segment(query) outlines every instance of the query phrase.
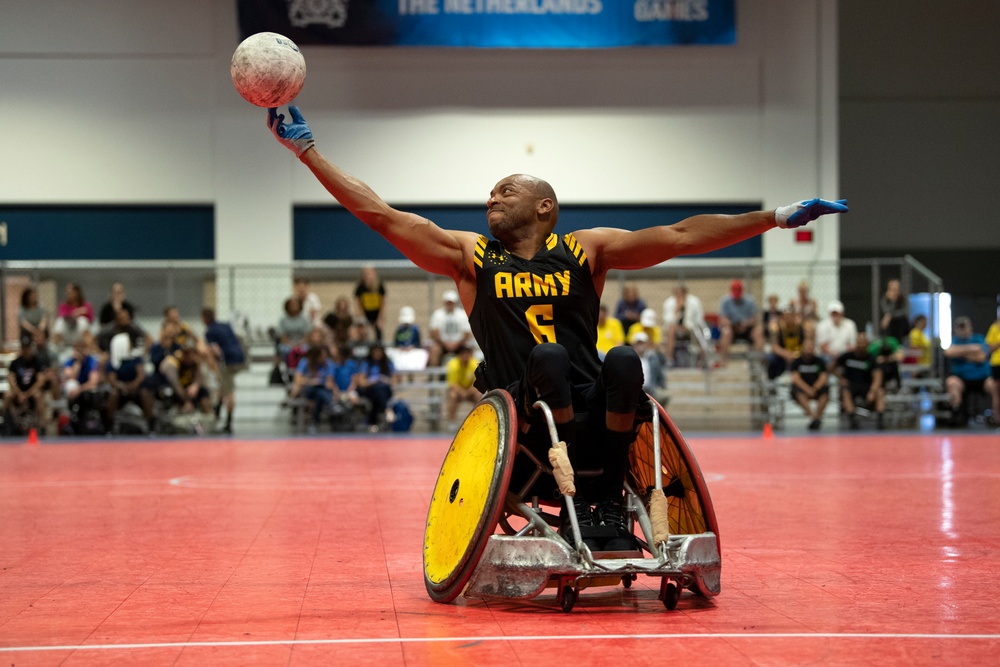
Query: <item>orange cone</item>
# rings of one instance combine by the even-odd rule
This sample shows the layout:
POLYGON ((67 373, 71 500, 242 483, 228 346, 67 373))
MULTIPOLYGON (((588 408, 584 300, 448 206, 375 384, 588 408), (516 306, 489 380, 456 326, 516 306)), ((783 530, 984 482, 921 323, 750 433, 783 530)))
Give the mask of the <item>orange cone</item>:
POLYGON ((762 436, 765 440, 774 438, 773 428, 769 421, 764 426, 762 436))
POLYGON ((37 430, 36 428, 30 428, 28 436, 28 445, 38 445, 39 442, 37 430))

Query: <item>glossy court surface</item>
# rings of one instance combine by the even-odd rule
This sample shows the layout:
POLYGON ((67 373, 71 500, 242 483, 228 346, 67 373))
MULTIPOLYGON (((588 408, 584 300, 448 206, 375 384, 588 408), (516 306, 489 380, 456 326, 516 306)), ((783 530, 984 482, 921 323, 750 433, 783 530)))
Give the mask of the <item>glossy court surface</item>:
POLYGON ((874 435, 791 437, 691 436, 688 440, 705 474, 721 527, 722 593, 709 601, 685 591, 675 611, 667 612, 657 597, 658 580, 641 578, 631 587, 584 589, 572 613, 562 613, 551 590, 527 602, 459 599, 450 605, 434 604, 425 593, 421 565, 422 534, 430 493, 449 442, 445 437, 308 438, 281 440, 171 440, 16 443, 0 444, 0 665, 505 665, 779 665, 996 664, 1000 653, 1000 617, 996 603, 1000 564, 1000 435, 890 433, 874 435))

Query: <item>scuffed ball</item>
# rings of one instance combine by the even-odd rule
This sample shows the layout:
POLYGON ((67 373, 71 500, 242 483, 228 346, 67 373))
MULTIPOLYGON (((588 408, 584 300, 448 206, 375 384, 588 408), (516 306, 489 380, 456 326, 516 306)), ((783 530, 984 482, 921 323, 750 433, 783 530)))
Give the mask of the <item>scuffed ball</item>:
POLYGON ((231 75, 235 88, 244 99, 257 106, 267 108, 283 106, 293 100, 303 87, 306 74, 306 65, 302 53, 293 41, 279 34, 271 32, 261 32, 250 36, 237 47, 231 61, 231 75))

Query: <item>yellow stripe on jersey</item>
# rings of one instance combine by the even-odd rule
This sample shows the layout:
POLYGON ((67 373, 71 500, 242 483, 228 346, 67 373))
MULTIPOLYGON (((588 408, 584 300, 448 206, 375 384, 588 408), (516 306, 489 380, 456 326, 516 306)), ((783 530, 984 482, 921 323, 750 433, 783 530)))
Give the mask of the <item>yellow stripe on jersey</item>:
POLYGON ((558 238, 556 234, 552 233, 546 240, 546 248, 549 250, 553 250, 556 246, 558 242, 558 238))
POLYGON ((483 267, 483 258, 485 249, 488 241, 484 235, 479 235, 474 253, 474 263, 481 268, 483 267))
POLYGON ((582 266, 587 259, 586 253, 584 252, 582 247, 571 233, 567 233, 564 237, 565 242, 573 254, 578 260, 579 265, 582 266))

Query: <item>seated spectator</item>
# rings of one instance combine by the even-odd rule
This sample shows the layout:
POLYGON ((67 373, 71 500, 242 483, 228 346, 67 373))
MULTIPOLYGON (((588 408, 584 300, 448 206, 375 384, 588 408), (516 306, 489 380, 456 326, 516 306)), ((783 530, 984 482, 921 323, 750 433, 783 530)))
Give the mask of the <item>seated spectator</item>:
POLYGON ((807 337, 802 343, 801 354, 790 362, 791 383, 791 397, 803 410, 810 421, 808 426, 809 430, 815 431, 820 429, 823 415, 829 400, 829 389, 826 362, 815 354, 815 343, 813 339, 807 337))
POLYGON ((673 294, 664 301, 663 310, 665 359, 668 365, 677 364, 675 353, 677 341, 682 341, 690 346, 692 340, 697 340, 696 330, 704 331, 706 326, 703 307, 701 301, 697 296, 690 294, 686 286, 681 282, 674 289, 673 294))
POLYGON ((47 404, 45 392, 47 367, 37 354, 33 339, 21 339, 20 354, 11 361, 7 369, 8 389, 3 397, 4 421, 4 430, 6 435, 22 434, 24 430, 19 427, 27 414, 35 414, 38 434, 44 434, 48 423, 47 404))
POLYGON ((638 288, 635 283, 627 283, 623 288, 621 297, 616 305, 615 316, 622 324, 623 328, 626 332, 630 331, 631 327, 639 321, 642 311, 647 308, 646 302, 640 298, 638 288))
POLYGON ((241 341, 229 323, 218 321, 213 308, 203 308, 201 315, 205 330, 205 340, 209 357, 214 360, 219 374, 219 403, 216 407, 217 418, 222 405, 226 406, 226 418, 222 431, 226 433, 232 433, 232 423, 235 406, 235 378, 238 373, 246 369, 248 365, 247 354, 241 341))
POLYGON ((828 317, 818 323, 816 329, 816 341, 820 354, 829 360, 832 366, 844 352, 854 349, 858 331, 857 327, 854 321, 844 316, 844 306, 839 300, 833 300, 828 306, 828 317))
POLYGON ((599 309, 599 316, 597 324, 597 344, 598 356, 602 361, 609 350, 614 347, 625 344, 625 333, 622 324, 617 318, 613 317, 608 314, 608 307, 602 303, 599 309))
POLYGON ((163 360, 179 351, 183 347, 176 341, 179 328, 177 323, 170 321, 165 321, 161 328, 158 340, 150 346, 148 354, 152 372, 147 375, 146 387, 155 399, 166 399, 165 391, 171 387, 168 379, 160 370, 163 360))
POLYGON ((928 368, 933 364, 932 348, 931 341, 924 332, 927 326, 928 320, 926 316, 922 315, 918 315, 913 321, 908 340, 910 348, 919 352, 915 362, 928 368))
POLYGON ((457 354, 449 360, 446 366, 446 381, 447 385, 446 406, 446 418, 449 430, 454 430, 456 426, 456 418, 458 405, 465 400, 475 404, 482 398, 482 393, 473 386, 475 382, 475 371, 479 361, 474 359, 471 348, 463 346, 457 350, 457 354))
MULTIPOLYGON (((143 357, 134 353, 132 339, 126 331, 115 335, 111 340, 109 346, 109 358, 105 368, 105 373, 109 387, 109 392, 106 405, 106 423, 112 424, 119 409, 127 403, 132 402, 141 409, 149 430, 154 430, 153 395, 148 386, 143 357)), ((122 309, 115 314, 119 321, 123 315, 128 317, 128 310, 122 309)))
POLYGON ((18 316, 19 326, 19 335, 22 340, 28 340, 36 343, 40 340, 44 342, 48 340, 49 332, 49 316, 47 311, 39 305, 37 290, 32 287, 26 287, 22 293, 18 316))
POLYGON ((98 320, 99 326, 103 328, 116 321, 117 312, 123 309, 128 311, 130 320, 135 321, 135 308, 126 298, 125 292, 123 284, 119 282, 114 282, 111 288, 109 301, 105 303, 99 311, 98 320))
POLYGON ((69 350, 76 342, 89 334, 94 319, 93 306, 85 300, 82 290, 76 283, 67 283, 65 290, 65 300, 58 306, 56 319, 53 325, 52 336, 54 345, 61 351, 69 350))
POLYGON ((96 435, 104 432, 103 418, 101 414, 102 398, 99 392, 101 381, 100 363, 97 357, 91 353, 91 340, 89 335, 77 339, 72 348, 72 355, 64 364, 62 370, 62 392, 68 402, 75 432, 90 435, 96 435))
POLYGON ((311 323, 302 311, 302 304, 297 298, 291 297, 286 299, 283 306, 285 315, 279 320, 275 333, 276 345, 277 364, 287 364, 289 369, 296 367, 298 362, 305 350, 305 339, 312 327, 311 323), (289 357, 295 351, 294 359, 289 357))
POLYGON ((807 281, 803 280, 798 283, 796 296, 790 302, 791 307, 798 316, 800 322, 805 328, 809 322, 816 322, 819 318, 819 313, 816 300, 811 297, 809 285, 807 281))
POLYGON ((310 346, 296 368, 293 385, 290 391, 290 396, 294 397, 301 396, 312 404, 312 419, 309 429, 310 434, 315 434, 319 423, 323 415, 332 412, 335 386, 334 381, 334 363, 329 357, 325 345, 310 346))
POLYGON ((878 430, 884 428, 885 395, 882 378, 882 372, 875 358, 868 350, 868 337, 863 333, 857 333, 854 348, 841 354, 836 363, 837 374, 840 379, 842 407, 844 412, 849 415, 851 430, 860 428, 857 402, 864 402, 866 408, 875 410, 878 430))
POLYGON ((800 353, 805 334, 798 315, 791 307, 787 307, 779 321, 772 321, 769 332, 771 345, 771 351, 768 366, 768 378, 772 380, 783 374, 800 353))
POLYGON ((356 317, 350 331, 350 344, 351 356, 360 364, 367 360, 371 349, 377 342, 374 337, 373 330, 366 318, 360 317, 356 317))
POLYGON ((421 347, 421 339, 419 326, 415 324, 415 312, 413 308, 409 306, 405 306, 400 309, 399 318, 399 323, 394 336, 394 346, 399 349, 407 350, 421 347))
POLYGON ((880 333, 893 337, 898 341, 905 340, 910 330, 909 311, 909 301, 905 294, 901 292, 899 280, 893 279, 887 282, 886 290, 880 301, 880 333))
POLYGON ((160 371, 169 383, 172 390, 173 402, 180 410, 182 414, 189 414, 196 411, 205 414, 210 414, 212 410, 211 398, 205 383, 202 366, 202 360, 195 345, 188 345, 166 357, 160 364, 160 371))
POLYGON ((730 287, 730 295, 722 300, 719 311, 720 341, 720 364, 725 365, 728 361, 732 343, 737 340, 744 340, 750 343, 754 350, 761 351, 763 347, 763 328, 759 321, 757 308, 750 297, 744 295, 742 280, 732 280, 730 287))
POLYGON ((98 349, 105 353, 109 353, 111 341, 115 335, 127 333, 132 347, 144 347, 147 336, 146 332, 132 320, 131 311, 125 308, 120 308, 115 314, 113 321, 102 327, 96 338, 98 349))
POLYGON ((294 279, 292 297, 298 299, 302 305, 302 310, 303 314, 310 322, 312 326, 319 326, 322 322, 322 307, 321 302, 317 294, 311 290, 311 282, 306 278, 299 277, 294 279))
POLYGON ((191 328, 180 317, 179 309, 175 306, 167 306, 164 310, 164 324, 169 323, 176 325, 176 332, 174 337, 177 344, 182 347, 186 347, 197 343, 198 339, 191 328))
POLYGON ((434 367, 440 366, 461 347, 472 347, 474 343, 470 324, 467 315, 459 303, 458 293, 454 290, 446 290, 442 296, 443 305, 432 313, 429 324, 430 342, 430 349, 429 366, 434 367))
POLYGON ((666 388, 665 361, 660 351, 653 346, 647 333, 641 330, 635 332, 630 339, 630 343, 640 359, 644 379, 643 391, 654 398, 662 404, 667 404, 666 388))
POLYGON ((903 357, 903 350, 898 340, 891 336, 883 334, 869 342, 869 352, 875 357, 883 376, 883 386, 887 391, 899 389, 901 381, 899 365, 903 357))
POLYGON ((648 338, 650 346, 654 347, 658 349, 662 343, 663 339, 662 328, 657 324, 658 318, 655 310, 651 308, 646 308, 640 314, 639 321, 635 323, 627 330, 626 335, 627 341, 631 342, 636 333, 641 332, 645 333, 648 338))
POLYGON ((991 423, 994 426, 1000 426, 1000 308, 998 308, 997 314, 997 318, 988 329, 985 339, 990 354, 991 376, 993 381, 991 423))
MULTIPOLYGON (((767 305, 762 315, 762 322, 765 332, 772 331, 772 323, 778 322, 782 317, 784 309, 779 305, 779 298, 777 294, 770 294, 767 298, 767 305)), ((790 306, 794 312, 794 306, 790 306)))
POLYGON ((378 432, 384 422, 393 422, 393 415, 387 409, 393 394, 393 385, 395 381, 395 370, 391 361, 386 354, 383 346, 376 341, 370 349, 368 358, 361 366, 359 373, 358 388, 358 394, 368 400, 371 405, 368 416, 369 429, 373 432, 378 432))
POLYGON ((349 299, 344 296, 339 296, 335 302, 334 309, 323 317, 323 323, 329 331, 332 339, 332 344, 335 349, 349 344, 350 340, 350 332, 354 322, 354 318, 351 312, 349 299))
POLYGON ((963 426, 968 423, 970 406, 967 400, 970 394, 986 394, 992 399, 997 388, 991 372, 989 348, 983 335, 973 333, 971 320, 965 316, 956 318, 952 343, 944 353, 950 364, 950 371, 945 383, 953 415, 952 423, 957 426, 963 426))

